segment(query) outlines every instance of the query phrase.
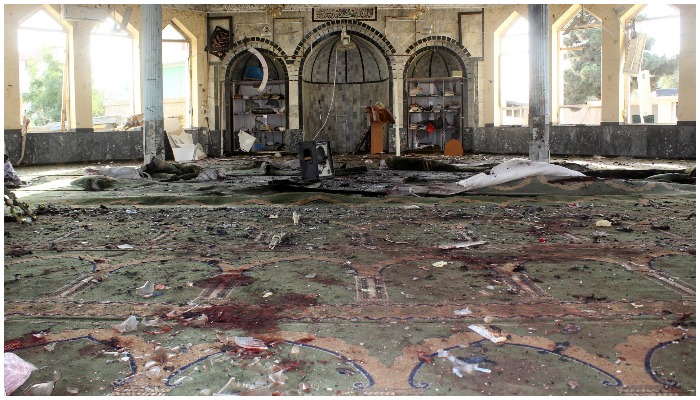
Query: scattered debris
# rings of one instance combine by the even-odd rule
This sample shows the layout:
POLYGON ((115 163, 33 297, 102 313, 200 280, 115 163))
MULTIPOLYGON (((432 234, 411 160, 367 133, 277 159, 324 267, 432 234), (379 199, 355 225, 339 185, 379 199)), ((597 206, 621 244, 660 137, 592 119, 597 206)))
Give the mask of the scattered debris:
POLYGON ((268 346, 262 341, 258 339, 251 337, 234 337, 233 341, 236 345, 245 349, 264 350, 268 349, 268 346))
POLYGON ((255 136, 253 136, 242 130, 240 130, 238 134, 239 139, 240 149, 245 152, 250 152, 251 149, 255 143, 256 139, 255 136))
POLYGON ((132 315, 133 316, 131 316, 121 323, 116 325, 112 325, 114 329, 115 329, 121 333, 132 331, 137 329, 138 321, 136 317, 132 315))
POLYGON ((393 156, 386 159, 386 163, 389 168, 396 170, 423 171, 432 171, 455 172, 464 171, 460 168, 450 164, 435 160, 410 157, 399 157, 393 156))
POLYGON ((134 248, 132 245, 126 244, 122 244, 115 246, 119 249, 124 250, 130 250, 134 248))
POLYGON ((4 381, 5 395, 10 395, 18 388, 25 383, 33 371, 38 369, 34 365, 24 360, 20 357, 13 353, 5 351, 4 356, 4 381))
POLYGON ((448 263, 444 261, 439 261, 432 264, 432 265, 437 268, 441 268, 447 265, 448 263))
POLYGON ((562 333, 572 334, 577 332, 581 330, 581 327, 577 325, 571 324, 569 324, 564 327, 561 330, 562 333))
POLYGON ((316 273, 313 273, 305 275, 305 278, 309 278, 312 279, 316 277, 317 275, 316 273))
POLYGON ((577 380, 568 380, 567 383, 570 389, 575 389, 579 388, 579 384, 577 380))
POLYGON ((598 227, 611 227, 612 225, 611 221, 605 220, 598 220, 595 225, 598 227))
POLYGON ((54 371, 54 377, 52 381, 41 383, 35 384, 28 387, 22 392, 22 396, 50 396, 54 390, 55 384, 61 377, 61 373, 58 371, 54 371))
POLYGON ((501 343, 505 342, 508 338, 500 334, 500 332, 496 332, 492 330, 490 330, 485 327, 481 325, 471 325, 467 327, 487 339, 495 343, 501 343))
POLYGON ((14 193, 6 187, 4 189, 4 204, 10 208, 10 212, 17 222, 24 223, 29 223, 36 220, 36 215, 32 213, 29 209, 29 204, 19 201, 14 193), (19 214, 15 209, 17 206, 20 210, 19 214))
POLYGON ((211 168, 205 168, 200 172, 194 180, 199 182, 214 181, 222 180, 226 179, 226 176, 222 174, 219 170, 211 168))
POLYGON ((472 311, 468 308, 462 308, 464 309, 454 310, 453 312, 455 315, 459 315, 463 316, 464 315, 468 315, 472 314, 472 311))
POLYGON ((437 247, 444 250, 453 249, 461 249, 479 246, 485 244, 489 243, 485 241, 472 241, 468 242, 462 242, 450 244, 441 244, 437 247))
POLYGON ((293 216, 293 221, 294 225, 298 225, 299 224, 299 220, 300 216, 298 212, 297 211, 293 211, 292 218, 293 216))
POLYGON ((147 298, 152 296, 154 292, 155 287, 154 283, 150 281, 146 281, 144 285, 136 289, 136 293, 141 296, 147 298))
POLYGON ((100 175, 112 178, 133 179, 141 179, 145 177, 149 177, 149 175, 137 168, 133 167, 108 167, 104 168, 98 167, 90 167, 83 168, 83 175, 89 176, 90 175, 100 175))
POLYGON ((523 159, 512 159, 504 162, 492 168, 489 174, 481 173, 456 183, 464 187, 468 190, 473 190, 485 187, 493 186, 519 179, 540 175, 556 177, 586 177, 586 175, 570 169, 545 162, 532 161, 523 159))
POLYGON ((453 367, 452 372, 459 377, 463 377, 462 372, 470 374, 476 371, 487 373, 491 373, 491 370, 489 369, 479 367, 477 363, 469 363, 462 360, 454 356, 448 351, 443 350, 439 350, 436 357, 445 358, 451 363, 453 367))
POLYGON ((273 293, 268 291, 269 292, 267 292, 263 294, 263 298, 265 298, 269 297, 273 295, 273 293))
POLYGON ((286 234, 284 233, 277 235, 273 235, 270 241, 269 245, 269 249, 274 249, 277 245, 281 243, 282 240, 286 234))
POLYGON ((485 316, 483 320, 484 320, 484 322, 488 324, 489 323, 493 322, 494 319, 495 318, 489 315, 488 315, 486 316, 485 316))

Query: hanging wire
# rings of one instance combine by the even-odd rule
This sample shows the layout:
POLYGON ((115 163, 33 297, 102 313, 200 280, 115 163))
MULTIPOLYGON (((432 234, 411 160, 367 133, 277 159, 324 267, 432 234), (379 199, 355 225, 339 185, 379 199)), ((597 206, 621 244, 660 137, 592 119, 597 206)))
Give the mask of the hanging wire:
POLYGON ((327 122, 331 111, 333 106, 334 100, 335 89, 336 85, 338 56, 338 46, 335 46, 335 56, 334 75, 332 91, 331 101, 326 118, 324 122, 321 127, 316 134, 313 139, 315 141, 320 132, 321 132, 326 125, 327 122))

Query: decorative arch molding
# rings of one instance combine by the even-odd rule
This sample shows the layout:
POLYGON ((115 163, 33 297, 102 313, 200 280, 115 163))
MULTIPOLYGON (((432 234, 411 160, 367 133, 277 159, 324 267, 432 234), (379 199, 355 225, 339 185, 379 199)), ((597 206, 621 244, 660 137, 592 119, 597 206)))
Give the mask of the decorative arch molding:
MULTIPOLYGON (((246 51, 250 48, 254 48, 263 50, 263 52, 276 58, 287 58, 287 56, 283 49, 272 41, 271 40, 259 37, 249 37, 233 43, 232 48, 224 58, 221 64, 226 66, 224 77, 230 77, 234 63, 233 62, 241 53, 246 51)), ((284 80, 288 80, 289 76, 287 67, 283 62, 279 63, 283 66, 284 80)))
POLYGON ((414 54, 408 61, 406 65, 409 65, 416 55, 426 49, 431 48, 439 48, 447 50, 456 55, 461 62, 465 72, 472 72, 468 70, 470 63, 471 54, 466 47, 461 44, 455 39, 444 36, 429 36, 419 40, 410 46, 405 51, 406 54, 414 54))
MULTIPOLYGON (((352 20, 337 20, 327 22, 318 26, 305 35, 296 47, 293 54, 295 60, 299 60, 309 54, 313 45, 329 37, 340 33, 345 26, 347 31, 378 45, 380 49, 384 52, 385 56, 398 52, 382 32, 363 22, 352 20)), ((390 60, 387 58, 388 65, 390 60)))
POLYGON ((445 36, 429 36, 418 41, 408 47, 405 51, 406 54, 411 54, 404 67, 411 65, 416 56, 425 51, 432 48, 437 48, 449 51, 455 55, 460 62, 464 72, 470 73, 470 62, 471 55, 467 48, 465 47, 456 40, 445 36))

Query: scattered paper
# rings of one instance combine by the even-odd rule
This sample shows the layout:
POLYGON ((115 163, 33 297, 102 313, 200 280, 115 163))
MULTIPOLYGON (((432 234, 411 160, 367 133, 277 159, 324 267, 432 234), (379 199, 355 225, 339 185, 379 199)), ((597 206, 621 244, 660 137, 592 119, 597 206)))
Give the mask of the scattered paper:
POLYGON ((439 268, 446 266, 448 263, 443 261, 439 261, 432 264, 434 267, 439 268))
POLYGON ((498 335, 485 327, 481 325, 471 325, 467 327, 487 339, 495 343, 501 343, 507 341, 507 337, 498 335))

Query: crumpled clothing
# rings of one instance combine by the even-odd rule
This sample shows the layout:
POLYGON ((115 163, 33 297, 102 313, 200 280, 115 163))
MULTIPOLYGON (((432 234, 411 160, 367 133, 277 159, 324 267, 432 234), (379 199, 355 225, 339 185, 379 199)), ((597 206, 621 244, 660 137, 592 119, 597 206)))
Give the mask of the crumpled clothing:
POLYGON ((18 186, 22 184, 22 182, 20 178, 17 174, 9 160, 5 160, 4 167, 4 179, 6 183, 11 183, 14 185, 18 186))

